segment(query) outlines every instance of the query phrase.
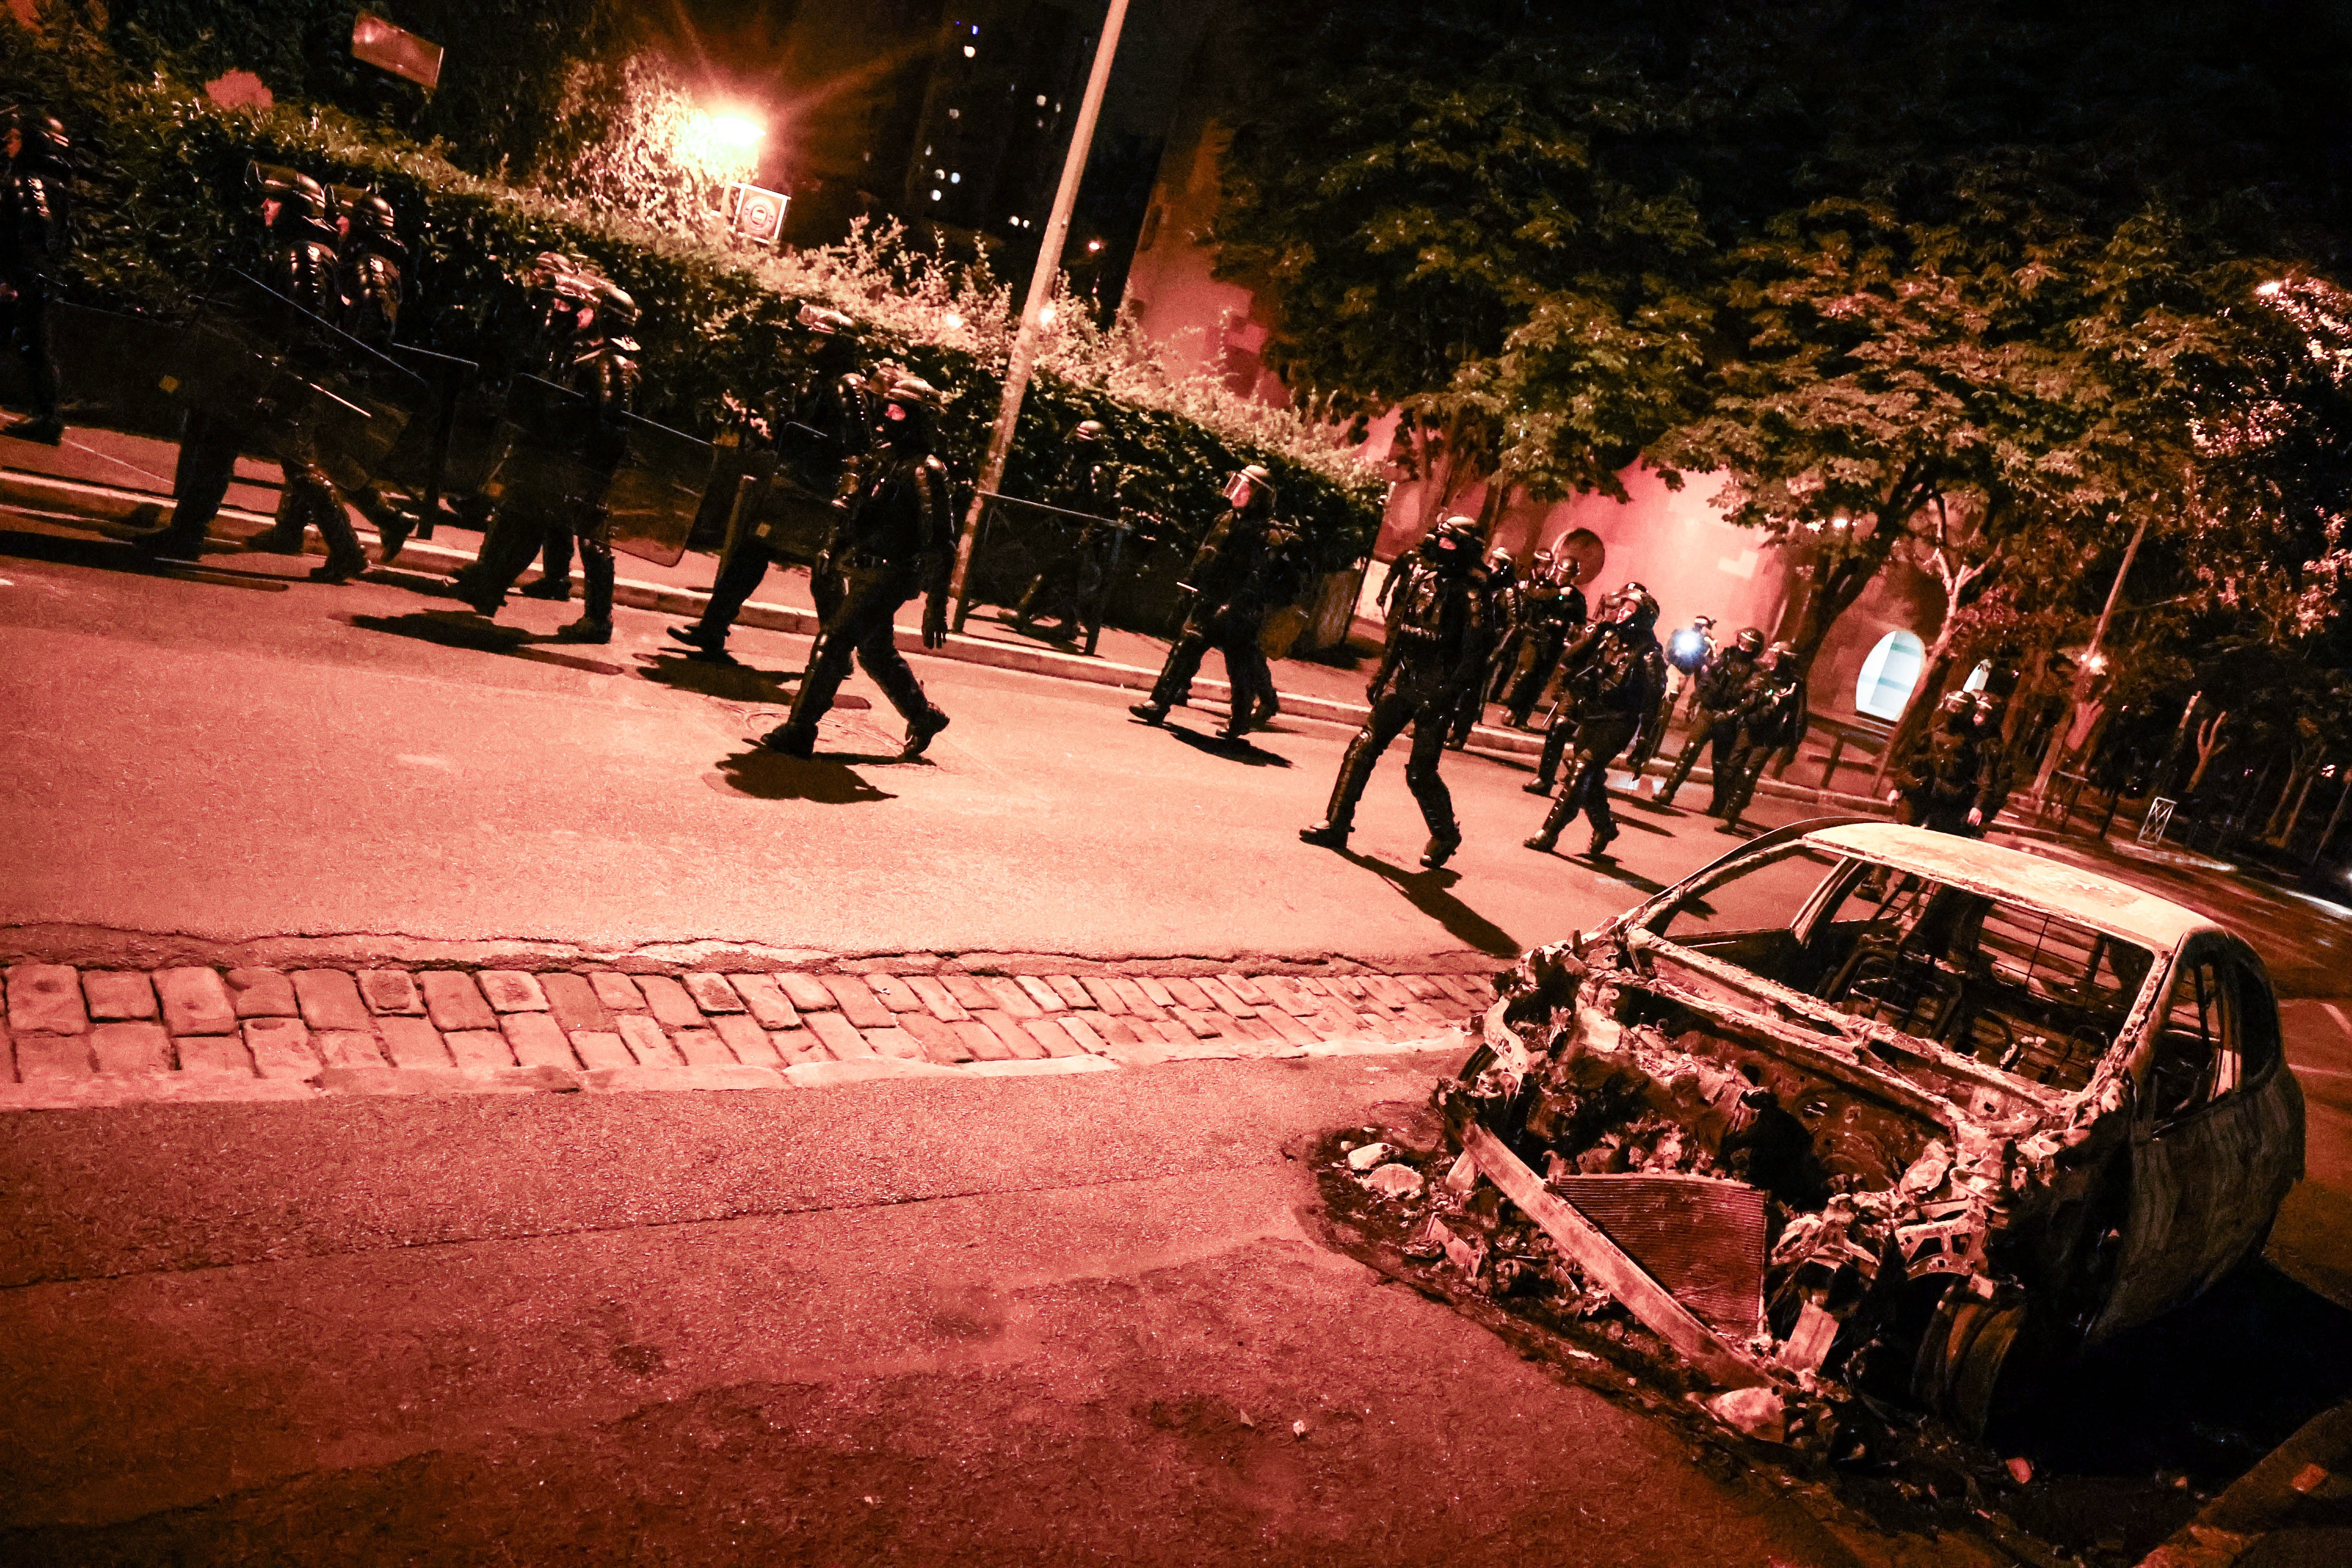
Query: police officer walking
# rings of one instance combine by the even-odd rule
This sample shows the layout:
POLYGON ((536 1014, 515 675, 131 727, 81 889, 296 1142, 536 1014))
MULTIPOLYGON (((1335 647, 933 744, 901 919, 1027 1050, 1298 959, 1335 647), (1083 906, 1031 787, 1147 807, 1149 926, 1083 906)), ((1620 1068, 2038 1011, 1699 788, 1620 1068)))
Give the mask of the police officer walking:
MULTIPOLYGON (((1087 608, 1097 604, 1116 530, 1093 521, 1084 522, 1069 549, 1046 563, 1027 586, 1014 608, 1013 626, 1025 635, 1040 618, 1055 622, 1055 637, 1066 639, 1077 634, 1087 608)), ((1089 519, 1116 518, 1119 503, 1118 467, 1108 460, 1105 426, 1092 418, 1080 421, 1069 434, 1061 473, 1050 492, 1050 504, 1089 519)))
MULTIPOLYGON (((259 188, 264 236, 263 282, 301 309, 323 319, 335 314, 339 236, 330 224, 327 194, 316 179, 289 170, 255 165, 248 173, 259 188)), ((246 446, 262 436, 248 412, 190 408, 184 423, 173 482, 174 510, 168 526, 137 542, 140 551, 161 560, 197 559, 234 475, 236 461, 246 446)), ((345 510, 318 460, 313 437, 298 425, 266 433, 284 471, 284 487, 273 526, 247 544, 248 549, 299 555, 307 529, 315 525, 328 544, 328 562, 310 574, 315 580, 345 583, 367 564, 345 510)))
MULTIPOLYGON (((772 431, 780 464, 789 467, 789 482, 804 496, 830 496, 838 509, 856 489, 860 467, 872 450, 880 409, 870 379, 858 363, 860 346, 851 319, 841 312, 803 303, 795 322, 806 337, 805 373, 788 409, 781 411, 772 431)), ((693 624, 667 628, 669 637, 696 649, 696 657, 726 662, 726 641, 742 607, 765 575, 773 558, 772 523, 759 519, 757 500, 747 509, 736 535, 729 540, 704 612, 693 624)), ((822 567, 811 576, 821 615, 835 601, 834 572, 822 567)))
POLYGON ((1723 816, 1722 831, 1734 831, 1771 756, 1801 742, 1810 723, 1805 682, 1796 665, 1795 649, 1784 641, 1770 645, 1748 679, 1738 702, 1738 736, 1730 759, 1716 770, 1713 797, 1707 814, 1723 816))
POLYGON ((1570 670, 1547 742, 1548 759, 1564 749, 1552 738, 1572 732, 1575 763, 1538 832, 1524 847, 1549 854, 1569 821, 1582 810, 1593 826, 1587 858, 1601 858, 1620 830, 1614 824, 1606 786, 1607 765, 1630 747, 1639 751, 1658 718, 1666 668, 1654 632, 1660 606, 1639 583, 1628 584, 1612 598, 1604 616, 1565 656, 1570 670))
POLYGON ((0 113, 0 152, 5 153, 5 172, 0 172, 0 313, 5 313, 5 339, 22 361, 30 384, 32 416, 5 431, 12 438, 51 445, 61 442, 64 428, 59 404, 59 378, 54 353, 51 309, 58 286, 57 272, 68 255, 70 240, 70 142, 60 121, 12 108, 0 113))
POLYGON ((1488 596, 1488 617, 1494 649, 1479 681, 1463 694, 1447 742, 1447 750, 1463 751, 1482 715, 1490 683, 1498 683, 1506 677, 1502 668, 1506 647, 1516 648, 1523 629, 1524 592, 1510 553, 1498 546, 1489 552, 1485 569, 1488 596))
POLYGON ((1381 752, 1410 725, 1414 732, 1405 775, 1430 833, 1420 864, 1432 868, 1442 866, 1459 847, 1463 836, 1439 768, 1445 740, 1465 691, 1479 689, 1492 645, 1491 605, 1477 557, 1479 532, 1470 518, 1446 518, 1423 542, 1414 566, 1391 598, 1383 658, 1366 691, 1371 708, 1363 726, 1347 746, 1324 820, 1299 832, 1302 842, 1344 850, 1358 805, 1381 752))
POLYGON ((1570 641, 1587 626, 1586 597, 1575 584, 1580 569, 1576 560, 1562 553, 1548 573, 1528 582, 1523 600, 1527 630, 1521 659, 1524 668, 1504 700, 1512 727, 1529 729, 1532 711, 1561 662, 1570 641))
POLYGON ((1208 531, 1187 572, 1187 585, 1195 593, 1192 606, 1147 701, 1130 706, 1130 713, 1153 724, 1162 721, 1171 707, 1187 703, 1192 681, 1212 646, 1223 652, 1230 686, 1235 689, 1238 711, 1240 691, 1247 683, 1264 615, 1262 594, 1276 496, 1269 471, 1253 464, 1232 476, 1223 491, 1230 507, 1208 531))
POLYGON ((1722 777, 1737 745, 1738 731, 1738 705, 1765 643, 1762 632, 1753 626, 1742 628, 1728 645, 1716 649, 1695 676, 1692 721, 1682 749, 1655 802, 1669 806, 1705 749, 1712 747, 1714 776, 1722 777))
POLYGON ((813 755, 820 721, 831 706, 855 657, 908 722, 904 757, 919 756, 950 720, 932 704, 893 639, 895 612, 919 594, 927 598, 921 633, 927 648, 944 647, 948 634, 947 599, 959 534, 948 469, 933 449, 940 396, 927 382, 901 375, 885 394, 880 449, 860 476, 833 557, 841 577, 841 596, 823 618, 822 638, 785 723, 761 739, 763 746, 803 759, 813 755))
POLYGON ((1974 695, 1961 689, 1944 694, 1927 736, 1899 774, 1888 802, 1900 803, 1910 824, 1949 834, 1973 836, 1979 831, 1989 814, 1983 809, 1995 786, 1995 757, 1979 728, 1979 705, 1974 695))
POLYGON ((598 644, 610 642, 615 569, 610 538, 612 514, 605 500, 628 451, 623 417, 633 411, 638 378, 637 344, 625 334, 638 314, 633 298, 607 279, 593 278, 593 304, 580 312, 573 355, 564 384, 577 400, 558 413, 552 465, 527 465, 524 475, 542 474, 543 481, 512 486, 487 533, 478 563, 457 579, 461 597, 485 616, 494 616, 533 555, 561 538, 577 544, 584 588, 583 616, 557 631, 559 641, 598 644))

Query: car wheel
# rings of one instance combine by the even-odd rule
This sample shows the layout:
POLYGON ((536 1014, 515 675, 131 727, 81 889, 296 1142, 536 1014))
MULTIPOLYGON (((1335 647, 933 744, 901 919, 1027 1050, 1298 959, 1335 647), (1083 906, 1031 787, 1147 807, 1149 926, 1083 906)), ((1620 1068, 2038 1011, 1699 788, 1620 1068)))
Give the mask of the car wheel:
POLYGON ((2017 1392, 2007 1377, 2028 1320, 2023 1300, 1986 1301, 1958 1283, 1946 1291, 1920 1343, 1913 1372, 1912 1394, 1918 1405, 1946 1419, 1969 1437, 1981 1436, 2009 1397, 2017 1392))

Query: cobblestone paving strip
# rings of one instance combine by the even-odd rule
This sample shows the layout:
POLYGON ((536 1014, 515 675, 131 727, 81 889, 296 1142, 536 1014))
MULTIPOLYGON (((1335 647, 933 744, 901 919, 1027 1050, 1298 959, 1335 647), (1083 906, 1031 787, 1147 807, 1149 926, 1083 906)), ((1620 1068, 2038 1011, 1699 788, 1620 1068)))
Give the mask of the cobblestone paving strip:
POLYGON ((1154 973, 1132 962, 1119 974, 960 972, 950 960, 918 954, 901 963, 861 959, 856 968, 744 973, 309 966, 299 970, 18 963, 0 973, 0 1110, 73 1108, 151 1100, 299 1099, 322 1095, 820 1087, 867 1078, 1083 1070, 1237 1057, 1288 1057, 1463 1044, 1459 1026, 1495 999, 1491 975, 1460 971, 1428 974, 1154 973))

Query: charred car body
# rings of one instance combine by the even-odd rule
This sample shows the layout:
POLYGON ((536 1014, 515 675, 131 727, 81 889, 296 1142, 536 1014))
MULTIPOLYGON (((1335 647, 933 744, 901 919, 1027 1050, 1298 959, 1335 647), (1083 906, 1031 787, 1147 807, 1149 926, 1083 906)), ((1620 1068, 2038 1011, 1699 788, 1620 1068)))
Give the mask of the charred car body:
POLYGON ((2200 1292, 2259 1248, 2303 1162, 2303 1100, 2281 1054, 2277 1007, 2259 958, 2242 942, 2194 912, 2097 874, 1969 839, 1864 820, 1803 823, 1769 834, 1593 931, 1528 954, 1483 1022, 1484 1043, 1440 1097, 1472 1165, 1473 1142, 1527 1166, 1642 1261, 1642 1248, 1669 1244, 1685 1275, 1691 1255, 1719 1244, 1708 1321, 1727 1349, 1773 1377, 1821 1374, 1908 1397, 1980 1430, 2026 1351, 2070 1352, 2140 1323, 2200 1292), (1641 1193, 1678 1193, 1678 1222, 1643 1228, 1641 1193), (1722 1281, 1747 1281, 1725 1308, 1722 1281))

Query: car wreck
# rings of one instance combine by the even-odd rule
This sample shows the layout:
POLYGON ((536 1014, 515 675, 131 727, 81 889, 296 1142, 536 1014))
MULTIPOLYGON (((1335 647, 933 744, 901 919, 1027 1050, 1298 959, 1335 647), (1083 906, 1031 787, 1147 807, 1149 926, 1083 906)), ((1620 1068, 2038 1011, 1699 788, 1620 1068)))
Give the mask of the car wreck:
MULTIPOLYGON (((1575 1288, 1606 1291, 1720 1387, 1809 1389, 1823 1378, 1915 1403, 1979 1432, 2034 1356, 2076 1352, 2194 1297, 2258 1249, 2303 1163, 2303 1100, 2281 1052, 2277 1006, 2259 957, 2198 913, 2087 869, 1977 841, 1874 821, 1815 821, 1770 832, 1598 928, 1528 953, 1481 1022, 1476 1050, 1436 1097, 1459 1157, 1443 1184, 1457 1205, 1486 1179, 1552 1240, 1575 1288)), ((1470 1248, 1433 1208, 1424 1245, 1470 1248)))

